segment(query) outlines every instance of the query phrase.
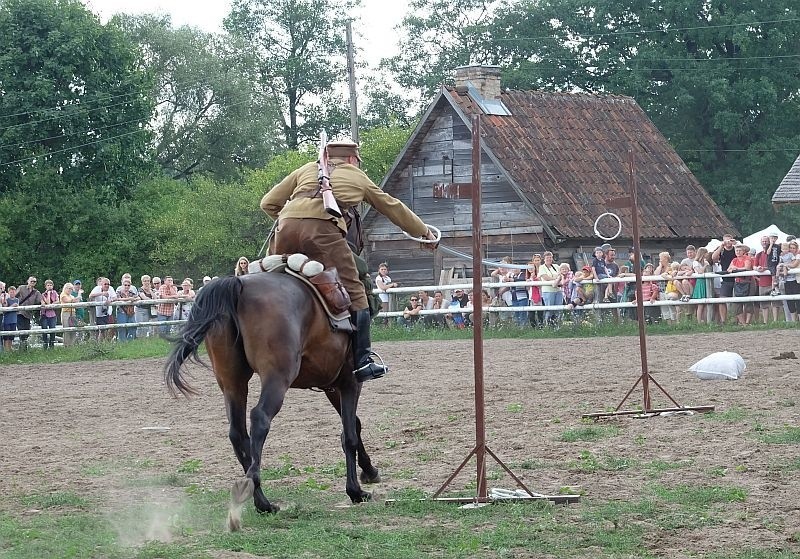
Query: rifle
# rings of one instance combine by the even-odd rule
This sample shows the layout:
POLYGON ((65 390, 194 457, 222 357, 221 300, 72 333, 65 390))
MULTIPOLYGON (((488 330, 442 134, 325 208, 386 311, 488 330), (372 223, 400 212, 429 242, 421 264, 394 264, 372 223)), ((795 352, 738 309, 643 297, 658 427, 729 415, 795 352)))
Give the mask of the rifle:
POLYGON ((318 166, 318 173, 319 191, 321 192, 325 209, 327 213, 337 218, 342 218, 342 213, 334 197, 330 183, 329 172, 327 146, 327 133, 323 130, 320 135, 318 166))

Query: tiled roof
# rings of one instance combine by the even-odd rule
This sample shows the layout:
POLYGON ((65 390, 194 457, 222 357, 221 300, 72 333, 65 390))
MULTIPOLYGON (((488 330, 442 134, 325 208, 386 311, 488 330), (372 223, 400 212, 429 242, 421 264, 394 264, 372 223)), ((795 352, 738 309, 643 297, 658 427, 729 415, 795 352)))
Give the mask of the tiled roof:
POLYGON ((778 187, 772 198, 772 203, 800 203, 800 155, 795 161, 791 168, 778 187))
MULTIPOLYGON (((505 91, 500 98, 512 114, 508 116, 485 115, 482 120, 483 146, 493 155, 548 225, 564 238, 585 238, 594 236, 593 226, 596 218, 605 211, 613 211, 621 217, 625 231, 631 231, 630 210, 612 210, 608 200, 628 196, 628 151, 633 151, 640 215, 640 238, 715 238, 726 232, 736 232, 736 228, 712 200, 667 141, 632 98, 622 96, 536 92, 532 91, 505 91)), ((444 91, 467 120, 481 110, 468 94, 448 86, 444 91)))

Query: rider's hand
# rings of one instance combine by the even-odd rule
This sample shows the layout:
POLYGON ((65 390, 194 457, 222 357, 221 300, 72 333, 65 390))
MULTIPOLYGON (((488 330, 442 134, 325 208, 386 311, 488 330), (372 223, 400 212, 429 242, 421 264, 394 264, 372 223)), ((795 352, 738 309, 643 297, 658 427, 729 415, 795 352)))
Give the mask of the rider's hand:
MULTIPOLYGON (((422 247, 431 250, 435 250, 438 246, 438 242, 433 243, 420 243, 422 247)), ((430 229, 428 229, 425 238, 432 241, 436 241, 437 237, 430 229)))

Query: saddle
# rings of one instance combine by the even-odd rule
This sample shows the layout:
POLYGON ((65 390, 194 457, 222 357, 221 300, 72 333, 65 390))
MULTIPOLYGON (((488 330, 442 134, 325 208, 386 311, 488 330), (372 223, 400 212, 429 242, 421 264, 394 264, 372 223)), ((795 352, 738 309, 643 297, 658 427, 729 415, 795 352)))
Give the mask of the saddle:
POLYGON ((353 333, 354 329, 350 319, 349 307, 351 303, 350 297, 339 279, 338 272, 335 267, 324 269, 322 264, 301 254, 297 253, 289 255, 271 255, 264 258, 250 263, 248 273, 283 273, 293 276, 307 285, 321 304, 328 318, 332 331, 347 333, 353 333))

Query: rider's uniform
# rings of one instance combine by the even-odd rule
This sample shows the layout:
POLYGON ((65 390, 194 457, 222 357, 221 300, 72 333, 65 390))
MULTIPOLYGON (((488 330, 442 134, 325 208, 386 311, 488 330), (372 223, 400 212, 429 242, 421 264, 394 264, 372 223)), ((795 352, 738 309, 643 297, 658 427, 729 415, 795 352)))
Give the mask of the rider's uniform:
MULTIPOLYGON (((321 262, 327 267, 336 267, 342 282, 351 297, 351 310, 356 311, 368 308, 367 298, 348 244, 345 239, 346 227, 344 219, 337 219, 326 213, 321 195, 316 193, 318 189, 318 165, 311 161, 293 172, 271 190, 262 198, 260 206, 271 218, 279 220, 274 239, 274 252, 278 254, 299 252, 321 262)), ((424 237, 429 229, 404 203, 383 191, 371 181, 363 171, 339 158, 331 158, 329 162, 331 187, 337 202, 342 210, 364 201, 403 230, 416 237, 424 237)))

